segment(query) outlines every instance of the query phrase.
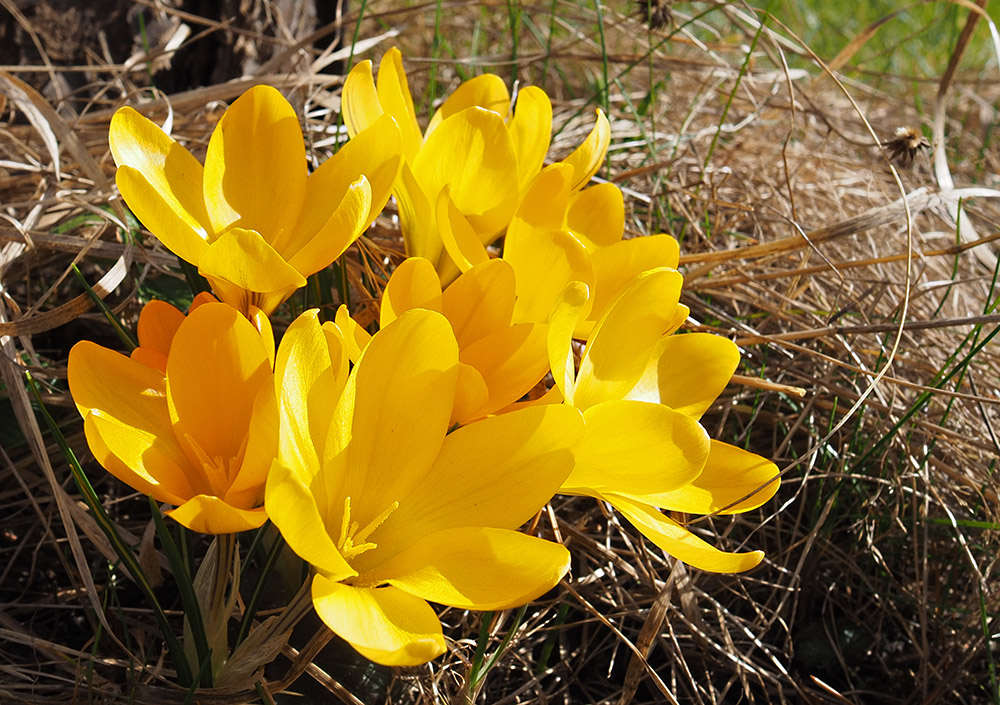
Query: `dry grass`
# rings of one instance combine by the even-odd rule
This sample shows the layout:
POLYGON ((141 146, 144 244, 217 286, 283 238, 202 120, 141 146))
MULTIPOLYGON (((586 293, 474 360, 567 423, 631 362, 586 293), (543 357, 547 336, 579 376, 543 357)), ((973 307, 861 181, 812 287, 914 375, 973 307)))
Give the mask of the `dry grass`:
MULTIPOLYGON (((741 383, 732 385, 706 420, 711 434, 774 459, 783 470, 783 488, 759 513, 697 523, 716 544, 766 550, 765 564, 743 576, 717 576, 690 569, 646 545, 635 531, 594 501, 559 498, 539 520, 541 530, 565 541, 575 554, 572 573, 559 588, 529 609, 477 700, 492 703, 997 703, 1000 560, 1000 407, 996 265, 1000 168, 991 135, 998 89, 995 72, 961 64, 962 40, 951 54, 958 70, 887 93, 857 81, 850 61, 869 39, 851 45, 830 74, 776 21, 759 34, 750 9, 701 3, 675 5, 674 24, 648 31, 625 6, 550 5, 370 2, 359 24, 356 5, 315 34, 316 18, 289 12, 290 2, 242 1, 243 19, 224 23, 177 12, 166 2, 140 2, 116 19, 130 29, 123 56, 98 29, 73 52, 59 53, 43 10, 6 0, 5 37, 27 49, 0 74, 5 106, 0 117, 0 338, 4 386, 0 452, 0 698, 5 702, 182 702, 186 694, 170 687, 155 625, 76 494, 62 457, 30 409, 23 379, 30 370, 75 450, 86 458, 81 427, 65 388, 66 353, 78 338, 117 343, 70 270, 72 262, 129 325, 149 292, 182 301, 187 290, 175 259, 147 235, 130 238, 106 140, 108 120, 119 105, 134 104, 199 153, 224 105, 254 82, 274 83, 305 113, 313 158, 320 162, 336 147, 339 68, 357 31, 357 57, 377 56, 393 42, 403 47, 415 94, 431 102, 478 69, 542 85, 554 99, 559 126, 553 156, 566 154, 590 126, 594 105, 607 107, 615 134, 607 175, 626 189, 630 234, 669 231, 681 240, 691 326, 733 336, 745 351, 741 383), (903 125, 926 129, 944 139, 903 169, 878 146, 903 125), (217 58, 210 86, 170 88, 197 51, 217 58), (520 8, 518 41, 511 41, 509 6, 520 8)), ((306 673, 288 688, 316 702, 458 702, 475 650, 481 616, 452 610, 442 616, 454 649, 428 667, 396 672, 362 666, 334 644, 314 655, 309 622, 269 673, 275 683, 294 671, 306 673)), ((399 236, 386 216, 347 260, 353 305, 362 315, 376 288, 379 263, 402 252, 399 236)), ((90 462, 85 466, 118 526, 138 545, 149 520, 148 506, 90 462)), ((512 626, 513 614, 503 613, 488 625, 490 654, 512 626)), ((198 693, 194 702, 254 702, 255 693, 198 693)), ((276 702, 303 701, 280 693, 276 702)))

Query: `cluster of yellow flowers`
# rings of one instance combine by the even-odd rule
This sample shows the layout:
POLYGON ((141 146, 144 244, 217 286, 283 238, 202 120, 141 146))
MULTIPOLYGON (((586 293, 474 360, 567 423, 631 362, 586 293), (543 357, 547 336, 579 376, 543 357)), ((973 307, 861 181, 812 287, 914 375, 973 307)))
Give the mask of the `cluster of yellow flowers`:
POLYGON ((68 380, 95 458, 117 478, 173 508, 173 519, 201 533, 235 533, 273 522, 294 552, 314 567, 312 594, 315 610, 331 629, 371 660, 392 665, 422 664, 445 651, 440 622, 428 601, 463 609, 492 610, 521 605, 552 589, 571 566, 566 547, 517 531, 557 493, 590 496, 609 503, 653 543, 684 562, 709 571, 743 571, 758 564, 762 553, 723 553, 661 510, 690 514, 735 513, 758 507, 776 493, 776 466, 756 455, 710 438, 698 421, 734 374, 740 355, 732 341, 705 333, 674 334, 689 314, 679 300, 678 246, 667 234, 625 240, 623 193, 612 184, 587 185, 606 157, 611 131, 603 113, 584 143, 565 160, 543 167, 551 135, 552 107, 543 90, 520 89, 514 109, 503 81, 490 74, 466 82, 443 103, 421 135, 398 50, 388 51, 374 83, 370 61, 354 67, 341 97, 351 141, 310 175, 298 118, 277 90, 260 85, 233 102, 211 136, 204 164, 130 107, 115 114, 109 136, 122 197, 147 229, 209 280, 215 294, 197 296, 187 316, 164 302, 149 302, 138 320, 139 347, 128 357, 86 341, 72 348, 68 380), (378 332, 370 336, 344 308, 324 324, 315 309, 298 316, 276 344, 268 316, 313 274, 334 262, 366 229, 394 194, 409 257, 394 272, 382 295, 378 332), (522 401, 550 372, 552 383, 546 394, 522 401), (502 258, 491 258, 486 246, 504 238, 502 258))

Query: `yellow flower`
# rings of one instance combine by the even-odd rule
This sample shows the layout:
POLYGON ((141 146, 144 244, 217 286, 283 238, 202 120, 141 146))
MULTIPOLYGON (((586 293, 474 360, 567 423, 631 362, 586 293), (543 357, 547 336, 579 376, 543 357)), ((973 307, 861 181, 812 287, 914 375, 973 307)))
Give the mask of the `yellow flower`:
POLYGON ((536 407, 475 422, 448 433, 459 372, 459 349, 450 323, 436 311, 416 310, 404 313, 373 337, 348 377, 346 342, 335 324, 319 324, 316 312, 306 312, 288 329, 278 353, 280 449, 267 483, 266 508, 292 549, 317 569, 311 588, 315 609, 327 625, 368 659, 388 665, 415 665, 437 657, 445 648, 440 623, 428 601, 463 609, 500 610, 531 601, 555 585, 570 565, 566 548, 514 531, 549 499, 573 467, 572 449, 582 433, 581 413, 567 406, 536 407))
MULTIPOLYGON (((393 273, 383 293, 380 306, 380 327, 384 328, 406 311, 421 308, 441 312, 451 324, 459 345, 459 374, 456 400, 452 414, 452 423, 462 424, 500 411, 517 401, 542 380, 549 368, 546 345, 547 325, 535 323, 512 324, 511 319, 515 304, 515 284, 513 271, 509 264, 499 259, 488 260, 463 273, 442 292, 441 281, 432 264, 424 258, 407 258, 393 273)), ((367 343, 369 335, 350 318, 344 306, 337 314, 337 325, 357 343, 348 350, 354 360, 367 343)))
POLYGON ((298 119, 289 103, 271 86, 255 86, 234 101, 216 127, 209 142, 204 168, 190 153, 131 107, 121 108, 112 119, 109 140, 118 169, 116 179, 123 198, 142 223, 171 251, 199 268, 219 298, 246 313, 254 305, 268 315, 305 282, 304 278, 330 264, 367 228, 386 203, 401 164, 399 131, 391 119, 377 120, 308 176, 306 154, 298 119))
POLYGON ((68 370, 70 391, 83 418, 87 442, 97 461, 118 479, 161 502, 177 505, 169 514, 181 524, 203 533, 231 533, 258 527, 267 520, 262 504, 265 478, 277 448, 277 413, 271 362, 274 347, 269 328, 262 334, 237 310, 223 303, 212 302, 199 305, 186 318, 167 304, 150 304, 143 312, 140 325, 140 346, 132 359, 88 341, 77 343, 70 352, 68 370), (163 368, 156 364, 162 354, 163 368))
POLYGON ((697 421, 728 383, 740 360, 737 346, 721 336, 698 333, 670 335, 684 319, 678 313, 682 276, 674 270, 662 267, 639 275, 611 304, 595 327, 576 372, 572 347, 573 333, 588 296, 587 287, 578 282, 567 287, 549 322, 549 354, 554 380, 566 403, 584 411, 585 436, 577 452, 577 463, 560 492, 592 496, 609 502, 656 545, 686 563, 714 572, 739 572, 756 566, 763 557, 762 552, 728 553, 719 550, 694 535, 679 522, 663 514, 660 509, 694 514, 739 513, 761 506, 778 490, 777 468, 770 461, 726 443, 711 440, 697 421))
MULTIPOLYGON (((488 73, 465 82, 439 107, 422 136, 398 49, 392 48, 383 56, 375 85, 370 60, 356 65, 344 83, 343 112, 350 134, 356 134, 387 113, 400 125, 405 163, 395 191, 408 255, 430 259, 446 284, 458 273, 457 264, 466 269, 487 259, 485 246, 495 241, 509 224, 527 187, 540 171, 551 140, 552 106, 543 90, 530 86, 520 90, 512 113, 509 91, 498 76, 488 73)), ((610 126, 599 110, 597 123, 585 142, 561 163, 573 174, 574 188, 586 183, 601 165, 610 139, 610 126)))

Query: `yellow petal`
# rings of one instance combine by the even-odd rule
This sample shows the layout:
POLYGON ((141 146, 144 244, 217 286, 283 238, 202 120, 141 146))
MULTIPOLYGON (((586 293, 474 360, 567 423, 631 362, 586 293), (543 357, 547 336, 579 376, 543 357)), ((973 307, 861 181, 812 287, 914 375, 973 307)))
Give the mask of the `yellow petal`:
POLYGON ((374 336, 353 371, 335 414, 334 428, 328 437, 324 463, 345 451, 341 476, 342 488, 336 496, 351 498, 351 518, 363 527, 383 513, 388 506, 406 496, 422 479, 437 457, 451 418, 458 373, 458 348, 449 323, 440 313, 420 309, 406 312, 374 336))
POLYGON ((448 435, 431 470, 409 495, 400 499, 400 506, 372 535, 371 540, 379 545, 379 551, 391 555, 411 545, 420 537, 445 529, 475 526, 514 529, 532 517, 558 489, 573 465, 573 448, 584 432, 581 412, 565 405, 547 405, 527 408, 499 416, 489 417, 459 428, 448 435))
POLYGON ((664 493, 677 489, 697 478, 709 455, 709 436, 695 420, 661 405, 631 401, 608 401, 589 408, 585 413, 585 435, 577 451, 577 463, 561 489, 562 493, 592 495, 614 493, 657 504, 664 493))
POLYGON ((222 474, 222 479, 210 479, 216 491, 206 493, 221 496, 231 483, 230 474, 237 469, 230 464, 243 454, 255 401, 261 388, 273 383, 272 373, 259 332, 235 309, 225 304, 204 304, 190 314, 175 335, 166 372, 166 395, 175 434, 187 453, 193 466, 202 466, 202 454, 221 466, 215 469, 222 474))
POLYGON ((470 365, 460 363, 455 402, 450 425, 456 424, 463 424, 471 420, 477 419, 487 414, 487 406, 489 399, 489 390, 480 372, 470 365))
POLYGON ((154 300, 146 304, 141 311, 137 327, 138 340, 140 347, 135 349, 132 354, 134 360, 138 351, 146 350, 147 354, 154 352, 162 357, 163 366, 158 368, 162 373, 165 369, 166 360, 174 334, 184 319, 184 314, 168 303, 154 300))
POLYGON ((219 298, 230 305, 248 313, 250 306, 256 306, 268 314, 297 289, 305 285, 306 279, 291 266, 255 231, 236 228, 225 233, 209 246, 200 262, 199 273, 208 278, 219 298))
POLYGON ((513 269, 508 262, 500 259, 493 259, 479 264, 464 273, 445 289, 442 298, 442 311, 451 323, 460 347, 464 348, 491 333, 506 328, 510 325, 515 299, 515 281, 513 269))
POLYGON ((401 54, 397 48, 393 47, 386 52, 380 63, 377 81, 377 95, 383 110, 395 119, 401 133, 403 154, 408 163, 412 164, 422 143, 422 137, 416 116, 405 72, 403 68, 401 54))
POLYGON ((445 185, 450 185, 451 199, 486 245, 510 222, 518 202, 517 159, 504 122, 496 113, 478 108, 467 108, 445 121, 429 136, 412 163, 413 176, 431 203, 436 204, 438 196, 445 185))
MULTIPOLYGON (((611 182, 592 186, 575 193, 570 198, 567 213, 567 227, 585 246, 591 252, 600 247, 605 247, 621 241, 624 231, 624 199, 621 189, 611 182)), ((650 264, 647 269, 657 265, 650 264)))
POLYGON ((335 324, 342 334, 343 342, 349 359, 352 363, 356 363, 369 343, 372 336, 351 317, 346 306, 342 304, 338 309, 335 318, 335 324))
POLYGON ((221 233, 233 227, 257 231, 269 243, 282 237, 282 233, 293 226, 303 202, 307 174, 305 148, 298 119, 292 107, 277 90, 269 86, 255 86, 244 93, 227 110, 213 132, 206 155, 203 187, 205 201, 214 232, 221 233))
POLYGON ((644 273, 615 300, 596 327, 587 345, 579 370, 573 401, 574 405, 584 410, 600 402, 624 398, 641 377, 656 345, 672 318, 673 310, 679 300, 682 278, 675 270, 662 268, 644 273))
POLYGON ((545 168, 534 177, 524 194, 511 225, 512 230, 526 225, 539 230, 563 230, 570 197, 570 188, 573 176, 573 168, 566 164, 553 164, 545 168))
POLYGON ((563 160, 563 163, 568 164, 574 167, 574 177, 572 185, 573 191, 582 188, 598 170, 605 159, 610 143, 610 124, 602 111, 598 109, 596 123, 587 138, 576 150, 563 160))
POLYGON ((552 119, 552 108, 550 100, 543 90, 535 86, 528 86, 518 91, 514 115, 508 126, 518 159, 519 190, 523 191, 542 167, 548 150, 551 137, 552 119))
POLYGON ((515 230, 508 230, 504 248, 504 259, 512 265, 516 274, 517 298, 513 315, 513 322, 547 322, 550 315, 566 284, 573 281, 583 282, 592 288, 594 281, 594 275, 590 259, 583 245, 567 232, 559 231, 515 230))
POLYGON ((265 506, 268 515, 290 547, 296 554, 333 580, 345 579, 357 574, 347 563, 329 535, 314 493, 310 488, 315 476, 310 473, 310 469, 286 465, 280 457, 272 465, 266 485, 265 506))
POLYGON ((568 404, 572 404, 574 399, 576 374, 575 359, 573 351, 573 332, 584 311, 589 298, 589 288, 582 282, 575 281, 569 283, 560 294, 550 316, 547 338, 547 347, 550 367, 556 387, 568 404))
POLYGON ((739 364, 740 354, 738 347, 729 339, 709 333, 689 333, 665 337, 657 345, 654 353, 642 376, 636 385, 628 394, 628 398, 664 404, 695 419, 699 419, 725 388, 739 364))
POLYGON ((743 553, 730 553, 719 550, 696 536, 674 520, 664 515, 653 506, 615 495, 608 495, 603 497, 620 512, 648 539, 663 550, 678 559, 690 565, 710 572, 725 573, 743 572, 752 568, 759 564, 764 555, 762 551, 754 551, 743 553))
POLYGON ((370 184, 365 176, 361 176, 350 186, 337 207, 318 231, 297 250, 290 249, 286 252, 288 265, 306 277, 328 266, 347 250, 364 231, 369 222, 368 218, 372 203, 372 193, 370 184))
MULTIPOLYGON (((506 119, 510 109, 510 96, 504 81, 498 76, 494 74, 483 74, 463 82, 444 102, 433 115, 427 127, 425 138, 431 134, 443 120, 448 118, 469 107, 479 107, 495 112, 502 118, 506 119)), ((551 115, 549 122, 551 127, 551 115)))
MULTIPOLYGON (((596 280, 594 306, 586 319, 591 330, 614 299, 638 276, 644 271, 661 267, 676 268, 679 249, 676 241, 670 235, 654 235, 623 240, 606 247, 597 248, 590 253, 596 280)), ((578 328, 577 337, 589 337, 589 329, 587 335, 581 336, 582 329, 578 328)), ((686 314, 675 324, 679 326, 686 314)), ((668 330, 672 331, 676 326, 672 324, 668 330)))
POLYGON ((440 281, 434 267, 428 260, 417 257, 410 257, 402 262, 393 273, 384 289, 380 306, 380 327, 384 328, 407 311, 420 308, 441 312, 442 296, 440 281))
POLYGON ((194 497, 167 513, 171 518, 191 530, 207 534, 226 534, 252 530, 260 527, 267 521, 268 517, 263 507, 252 509, 239 509, 230 505, 218 497, 201 494, 194 497))
MULTIPOLYGON (((489 261, 489 255, 473 227, 450 198, 450 186, 446 185, 439 195, 435 213, 438 226, 438 232, 447 255, 456 269, 461 272, 466 272, 476 265, 489 261)), ((447 267, 446 263, 442 262, 439 270, 444 269, 442 280, 446 277, 451 278, 451 267, 447 267)))
POLYGON ((537 598, 555 586, 570 567, 570 554, 563 546, 514 531, 504 529, 463 527, 437 532, 424 538, 377 569, 373 576, 360 576, 379 582, 386 582, 416 597, 461 609, 486 610, 500 610, 519 606, 537 598))
POLYGON ((128 106, 118 110, 112 118, 109 134, 110 149, 119 168, 116 179, 123 198, 142 223, 169 249, 186 261, 197 263, 199 255, 213 235, 202 191, 203 167, 189 152, 164 133, 159 127, 128 106))
POLYGON ((436 208, 414 176, 409 163, 404 163, 394 193, 396 197, 407 256, 413 257, 417 256, 425 258, 437 265, 441 259, 444 246, 438 231, 436 220, 436 208))
POLYGON ((342 91, 342 115, 351 139, 374 123, 385 114, 380 102, 373 77, 371 60, 365 60, 354 66, 346 78, 342 91))
POLYGON ((712 439, 709 457, 701 474, 691 483, 661 497, 657 504, 670 510, 697 514, 735 514, 755 509, 773 497, 779 488, 778 469, 773 463, 760 456, 731 445, 712 439))
POLYGON ((367 659, 388 666, 413 666, 425 663, 444 653, 446 649, 440 623, 432 608, 423 600, 412 596, 394 587, 370 588, 358 588, 331 580, 317 574, 313 579, 312 594, 316 612, 329 628, 367 659))
POLYGON ((489 397, 483 413, 493 413, 518 400, 534 387, 545 376, 549 369, 546 345, 547 324, 518 324, 509 328, 504 328, 482 338, 462 349, 459 358, 461 362, 473 366, 481 375, 489 391, 489 397))
POLYGON ((229 488, 221 498, 226 503, 236 508, 248 510, 258 508, 263 504, 266 479, 271 465, 278 452, 279 418, 275 390, 272 384, 264 384, 256 398, 247 434, 247 441, 243 459, 229 488))
POLYGON ((258 332, 265 347, 269 364, 273 370, 275 357, 275 346, 273 330, 266 313, 256 306, 251 306, 249 311, 247 317, 250 322, 258 332))

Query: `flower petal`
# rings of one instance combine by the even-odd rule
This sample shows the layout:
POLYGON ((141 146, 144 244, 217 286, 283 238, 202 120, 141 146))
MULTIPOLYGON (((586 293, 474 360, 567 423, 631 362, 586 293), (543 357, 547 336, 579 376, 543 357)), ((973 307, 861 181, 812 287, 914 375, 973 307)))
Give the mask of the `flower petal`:
POLYGON ((381 105, 373 76, 371 60, 364 60, 353 67, 345 80, 342 92, 342 114, 350 137, 352 138, 376 122, 385 112, 381 105))
POLYGON ((369 224, 369 213, 372 206, 372 195, 371 186, 366 177, 362 175, 350 185, 339 204, 320 229, 316 231, 308 241, 302 243, 301 248, 294 251, 289 250, 288 264, 305 278, 328 266, 344 253, 350 245, 354 243, 369 224))
POLYGON ((708 434, 696 421, 663 405, 632 401, 608 401, 589 408, 584 414, 585 424, 584 437, 576 452, 577 463, 561 489, 561 493, 597 496, 606 493, 618 494, 654 504, 666 493, 679 488, 698 477, 709 455, 710 444, 708 434))
POLYGON ((436 220, 436 208, 414 176, 409 163, 404 163, 394 193, 396 197, 407 256, 417 256, 426 258, 437 266, 442 257, 444 246, 438 231, 436 220))
POLYGON ((249 89, 233 102, 213 131, 206 154, 203 189, 205 201, 214 232, 221 233, 234 226, 257 231, 269 243, 282 237, 282 232, 294 225, 303 202, 307 174, 306 152, 299 123, 294 109, 274 87, 259 85, 249 89))
POLYGON ((444 121, 427 139, 412 163, 413 176, 430 202, 436 204, 438 196, 445 185, 450 185, 450 197, 478 234, 484 244, 488 244, 509 222, 517 206, 518 197, 517 174, 517 159, 503 119, 493 112, 474 107, 464 110, 444 121))
POLYGON ((764 555, 762 551, 754 551, 742 553, 730 553, 719 550, 696 536, 674 520, 664 515, 653 506, 615 495, 605 495, 604 499, 610 503, 649 540, 666 552, 683 562, 706 571, 721 573, 733 573, 746 571, 759 564, 764 555))
POLYGON ((577 378, 573 404, 583 410, 600 402, 624 398, 641 377, 656 345, 673 316, 673 311, 678 301, 683 277, 674 270, 663 268, 645 272, 614 301, 595 328, 586 347, 577 378))
POLYGON ((484 413, 493 413, 518 400, 534 387, 548 373, 549 367, 546 344, 547 324, 518 324, 509 328, 504 328, 478 340, 461 350, 459 357, 461 362, 472 366, 480 373, 489 391, 489 396, 484 413))
POLYGON ((372 336, 351 317, 347 306, 342 304, 338 309, 335 318, 335 324, 342 334, 343 343, 350 361, 355 364, 359 359, 362 353, 369 343, 372 336))
POLYGON ((428 124, 425 134, 425 138, 431 134, 442 121, 469 107, 479 107, 496 113, 505 120, 510 110, 510 95, 503 80, 495 74, 483 74, 463 82, 444 102, 434 114, 428 124))
POLYGON ((627 398, 664 404, 695 419, 699 419, 726 387, 740 362, 739 348, 729 339, 709 333, 687 333, 682 335, 667 336, 658 343, 649 364, 635 387, 628 393, 627 398))
POLYGON ((478 419, 488 413, 489 390, 479 371, 472 366, 460 362, 455 402, 450 425, 456 424, 463 424, 471 420, 478 419))
POLYGON ((779 488, 780 481, 776 465, 760 456, 731 445, 713 439, 709 456, 701 474, 689 484, 659 498, 658 505, 674 511, 699 514, 735 514, 755 509, 773 497, 779 488))
POLYGON ((163 301, 154 300, 146 304, 141 311, 137 327, 138 338, 140 347, 133 350, 131 357, 155 355, 157 362, 161 363, 154 366, 161 372, 165 371, 166 361, 174 335, 185 317, 183 313, 170 304, 163 301))
POLYGON ((403 261, 392 274, 383 292, 380 307, 380 327, 384 328, 407 311, 420 308, 441 312, 442 295, 439 277, 431 262, 421 257, 410 257, 403 261))
POLYGON ((570 555, 564 546, 511 530, 480 527, 462 527, 438 532, 425 537, 378 568, 374 576, 361 575, 362 579, 388 583, 416 597, 461 609, 486 610, 500 610, 519 606, 537 598, 555 586, 570 568, 570 555))
POLYGON ((509 327, 515 301, 515 284, 514 271, 508 262, 500 259, 492 259, 479 264, 464 273, 445 289, 442 297, 441 310, 451 323, 460 347, 464 348, 489 334, 509 327))
POLYGON ((550 144, 552 124, 552 108, 550 100, 543 90, 535 86, 529 86, 518 90, 514 115, 508 126, 518 159, 519 190, 523 192, 533 178, 541 169, 550 144))
POLYGON ((439 271, 442 281, 450 280, 454 276, 452 269, 456 269, 460 272, 465 272, 477 265, 490 260, 489 255, 476 231, 450 198, 450 186, 446 185, 439 194, 436 209, 436 219, 438 226, 438 233, 450 262, 439 260, 439 271))
POLYGON ((570 188, 573 176, 573 167, 566 164, 553 164, 542 169, 533 179, 524 193, 511 225, 512 230, 526 225, 541 231, 550 230, 563 230, 570 196, 570 188))
POLYGON ((110 122, 109 140, 112 153, 119 168, 116 179, 123 198, 138 218, 165 246, 184 260, 195 263, 213 233, 202 192, 203 167, 188 151, 163 132, 159 127, 130 107, 124 107, 117 111, 110 122))
POLYGON ((546 322, 567 283, 574 281, 583 282, 591 288, 594 284, 594 275, 589 256, 581 243, 566 231, 521 230, 512 228, 507 233, 504 248, 504 259, 512 265, 516 274, 517 296, 513 316, 513 322, 546 322))
POLYGON ((263 507, 252 509, 239 509, 214 496, 198 494, 166 514, 187 528, 204 534, 222 534, 243 532, 258 528, 266 522, 268 517, 263 507))
POLYGON ((572 404, 575 391, 576 370, 573 349, 573 332, 584 311, 589 299, 589 288, 583 282, 575 281, 567 284, 561 293, 550 315, 547 339, 547 347, 550 367, 556 387, 566 402, 572 404))
POLYGON ((394 587, 371 588, 359 588, 333 581, 321 575, 315 575, 312 588, 313 603, 317 613, 330 629, 366 658, 377 663, 390 666, 411 666, 423 664, 444 653, 446 649, 440 623, 432 608, 423 600, 412 596, 394 587))
POLYGON ((624 231, 624 199, 622 191, 617 185, 610 183, 602 183, 586 188, 573 194, 570 198, 566 215, 568 228, 585 246, 591 252, 600 247, 605 247, 621 241, 624 231))
POLYGON ((586 140, 572 153, 564 159, 561 163, 572 165, 574 169, 573 190, 579 189, 586 184, 597 171, 605 159, 610 143, 610 123, 602 110, 598 109, 596 122, 586 140))
POLYGON ((408 163, 412 164, 423 140, 417 120, 405 72, 402 65, 401 52, 394 47, 388 50, 380 62, 377 84, 377 93, 382 109, 395 119, 401 133, 403 154, 408 163))
POLYGON ((228 490, 221 498, 228 504, 239 509, 255 509, 263 504, 266 479, 272 463, 278 452, 279 420, 278 409, 274 385, 264 384, 256 398, 247 434, 247 443, 242 462, 228 490))

